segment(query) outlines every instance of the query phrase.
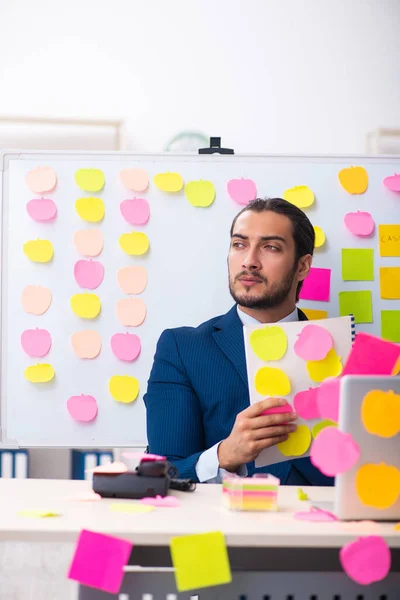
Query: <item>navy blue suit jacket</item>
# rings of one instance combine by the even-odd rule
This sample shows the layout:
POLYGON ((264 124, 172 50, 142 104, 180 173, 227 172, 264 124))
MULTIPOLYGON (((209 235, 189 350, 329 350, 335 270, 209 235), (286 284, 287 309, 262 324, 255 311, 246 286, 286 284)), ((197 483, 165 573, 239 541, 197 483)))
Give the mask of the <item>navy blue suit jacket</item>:
MULTIPOLYGON (((198 481, 195 469, 196 463, 202 452, 229 436, 233 427, 237 414, 250 406, 242 324, 235 305, 226 315, 213 318, 196 328, 184 327, 164 331, 159 340, 144 400, 147 412, 147 433, 150 452, 166 456, 177 467, 180 478, 189 478, 198 481)), ((333 485, 333 479, 323 476, 310 462, 309 458, 301 458, 258 469, 251 463, 247 465, 249 477, 256 472, 269 472, 280 478, 282 484, 303 485, 333 485)), ((299 309, 299 320, 307 320, 305 315, 299 309)))

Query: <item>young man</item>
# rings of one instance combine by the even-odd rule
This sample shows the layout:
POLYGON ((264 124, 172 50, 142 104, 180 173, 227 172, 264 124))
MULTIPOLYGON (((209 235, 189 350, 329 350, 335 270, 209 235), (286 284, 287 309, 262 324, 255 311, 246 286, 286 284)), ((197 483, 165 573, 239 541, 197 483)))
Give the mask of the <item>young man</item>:
POLYGON ((236 304, 226 315, 213 318, 196 328, 185 327, 164 331, 159 340, 144 402, 147 410, 147 430, 150 452, 167 456, 176 467, 181 478, 189 478, 202 482, 219 482, 225 471, 251 476, 256 472, 269 472, 280 478, 282 484, 297 485, 331 485, 333 480, 325 477, 312 466, 308 458, 287 461, 256 470, 253 461, 261 450, 286 440, 290 432, 295 430, 296 414, 262 415, 263 411, 286 401, 272 397, 249 407, 243 331, 243 325, 307 320, 305 316, 296 306, 302 284, 311 267, 315 237, 313 227, 305 214, 295 206, 279 198, 254 200, 237 215, 231 227, 231 241, 228 259, 230 292, 236 304))

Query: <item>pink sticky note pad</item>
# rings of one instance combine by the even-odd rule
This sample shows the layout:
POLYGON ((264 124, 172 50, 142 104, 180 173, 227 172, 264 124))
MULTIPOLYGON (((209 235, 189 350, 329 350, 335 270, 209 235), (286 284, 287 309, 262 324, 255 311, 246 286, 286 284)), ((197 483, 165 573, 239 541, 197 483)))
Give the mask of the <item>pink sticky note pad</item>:
POLYGON ((335 378, 333 379, 328 379, 321 383, 320 387, 318 388, 316 397, 317 401, 317 409, 321 418, 328 419, 338 423, 339 415, 340 385, 340 378, 335 378))
POLYGON ((239 178, 241 179, 233 179, 228 182, 227 186, 227 190, 229 195, 233 201, 240 205, 246 205, 257 197, 257 190, 254 181, 249 179, 239 178))
POLYGON ((90 395, 82 394, 78 396, 72 396, 68 399, 67 404, 67 409, 69 413, 73 419, 79 422, 88 422, 92 421, 96 418, 98 411, 98 407, 96 399, 90 395))
POLYGON ((22 333, 21 338, 21 344, 23 349, 28 356, 33 357, 43 357, 47 355, 50 350, 52 343, 52 339, 50 333, 44 329, 40 329, 36 328, 31 330, 26 330, 22 333))
POLYGON ((128 563, 133 545, 129 541, 98 533, 93 532, 83 529, 80 533, 72 562, 68 574, 68 578, 76 581, 84 585, 110 593, 115 594, 119 592, 124 575, 123 568, 128 563))
POLYGON ((330 287, 331 269, 319 268, 311 267, 310 271, 303 284, 300 294, 300 299, 329 302, 330 296, 330 287))
POLYGON ((150 215, 150 208, 148 203, 146 199, 138 198, 132 199, 127 199, 121 202, 120 206, 120 210, 122 215, 127 222, 132 225, 143 225, 147 223, 149 219, 150 215))
POLYGON ((122 361, 131 362, 137 359, 141 352, 141 343, 140 339, 137 335, 127 332, 125 333, 118 333, 113 335, 110 342, 112 351, 115 356, 122 361))
POLYGON ((309 388, 308 390, 300 391, 295 395, 293 400, 294 408, 297 413, 301 418, 308 419, 312 419, 319 418, 320 416, 318 408, 317 401, 318 388, 309 388))
POLYGON ((328 511, 322 509, 318 509, 311 507, 310 511, 303 511, 294 513, 294 518, 300 520, 304 520, 314 522, 330 522, 338 520, 336 516, 332 513, 328 511))
POLYGON ((280 406, 273 407, 269 409, 267 409, 260 414, 264 415, 277 414, 285 413, 289 413, 293 411, 292 406, 288 403, 285 404, 280 406))
POLYGON ((300 358, 305 361, 318 361, 324 359, 333 346, 333 340, 331 334, 324 328, 317 325, 310 324, 305 326, 299 335, 294 345, 294 353, 300 358))
POLYGON ((155 497, 150 497, 142 498, 139 503, 143 504, 148 505, 156 507, 165 507, 172 508, 179 507, 181 504, 178 498, 171 496, 161 497, 160 495, 155 497))
POLYGON ((366 536, 349 543, 342 547, 339 554, 340 561, 343 569, 348 576, 360 585, 369 585, 372 583, 383 580, 389 574, 391 563, 391 552, 385 540, 380 536, 366 536))
POLYGON ((354 235, 362 237, 366 237, 370 235, 374 231, 375 225, 374 221, 370 213, 358 211, 354 213, 347 213, 344 218, 344 222, 348 230, 354 235))
POLYGON ((34 220, 38 222, 51 222, 56 218, 57 214, 57 208, 53 200, 49 199, 42 198, 40 199, 33 199, 28 202, 26 206, 27 211, 30 217, 34 220))
POLYGON ((104 267, 101 262, 90 259, 88 260, 80 260, 76 262, 74 269, 75 280, 80 287, 92 290, 97 288, 102 283, 104 276, 104 267))
POLYGON ((310 459, 313 465, 321 471, 325 476, 332 477, 345 472, 352 468, 358 461, 360 454, 360 449, 350 434, 346 434, 334 427, 327 427, 319 432, 312 444, 311 448, 310 459))
POLYGON ((342 376, 347 375, 391 375, 396 364, 400 356, 400 346, 394 343, 386 341, 371 335, 364 333, 358 333, 355 338, 352 348, 343 369, 342 376))
POLYGON ((400 176, 399 174, 395 174, 387 177, 383 180, 383 184, 390 190, 396 192, 400 192, 400 176))

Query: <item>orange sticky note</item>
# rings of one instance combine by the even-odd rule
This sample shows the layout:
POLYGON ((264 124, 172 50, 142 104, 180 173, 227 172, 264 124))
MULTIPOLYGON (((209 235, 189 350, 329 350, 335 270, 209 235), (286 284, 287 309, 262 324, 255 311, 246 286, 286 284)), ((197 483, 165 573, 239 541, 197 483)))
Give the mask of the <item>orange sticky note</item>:
POLYGON ((396 502, 400 492, 400 471, 397 467, 383 463, 377 464, 364 464, 357 470, 355 483, 357 494, 360 500, 364 505, 373 507, 379 509, 385 509, 391 507, 396 502))
POLYGON ((380 294, 382 299, 400 299, 400 267, 380 267, 380 294))
POLYGON ((230 583, 232 579, 229 560, 224 536, 222 532, 211 532, 202 534, 172 537, 170 543, 170 547, 172 560, 175 571, 176 585, 179 592, 219 585, 230 583))
POLYGON ((400 224, 391 224, 389 225, 379 225, 379 238, 380 256, 385 257, 400 257, 400 224))
POLYGON ((328 318, 328 311, 324 310, 311 309, 307 308, 301 308, 302 312, 307 316, 308 320, 317 320, 324 319, 328 318))
POLYGON ((385 438, 389 438, 397 435, 400 431, 400 396, 393 391, 371 390, 364 396, 361 408, 361 416, 363 425, 368 433, 385 438))

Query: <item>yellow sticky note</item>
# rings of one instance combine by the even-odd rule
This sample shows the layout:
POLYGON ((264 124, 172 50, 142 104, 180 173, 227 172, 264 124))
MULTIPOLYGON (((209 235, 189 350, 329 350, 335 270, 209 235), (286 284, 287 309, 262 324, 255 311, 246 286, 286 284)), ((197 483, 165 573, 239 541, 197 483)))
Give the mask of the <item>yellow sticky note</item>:
POLYGON ((337 423, 328 419, 327 419, 320 421, 312 427, 312 437, 315 438, 321 430, 327 427, 337 427, 337 423))
POLYGON ((328 318, 328 311, 324 310, 311 309, 307 308, 301 308, 302 312, 307 316, 308 320, 319 320, 328 318))
POLYGON ((277 443, 277 447, 283 455, 288 456, 300 456, 304 454, 308 449, 310 445, 311 441, 311 432, 308 426, 304 425, 298 425, 296 430, 292 433, 290 433, 287 440, 278 444, 277 443))
POLYGON ((228 554, 223 533, 219 532, 172 537, 170 543, 172 562, 175 569, 176 586, 179 592, 183 592, 191 590, 230 583, 232 579, 228 554))
POLYGON ((391 225, 379 225, 379 237, 380 257, 400 257, 400 224, 393 224, 391 225))
POLYGON ((255 388, 258 393, 266 397, 273 396, 277 397, 281 396, 285 396, 289 394, 291 389, 290 381, 285 372, 278 368, 266 367, 262 367, 257 372, 255 376, 255 388))
POLYGON ((380 294, 382 299, 400 299, 400 267, 380 267, 380 294))
POLYGON ((324 231, 318 226, 314 226, 315 238, 315 248, 322 247, 326 241, 326 237, 324 231))
POLYGON ((335 377, 339 376, 343 368, 341 361, 341 357, 338 356, 334 348, 332 348, 323 360, 317 361, 307 361, 306 366, 309 376, 313 381, 319 383, 330 377, 335 377))
POLYGON ((371 390, 364 396, 361 408, 361 416, 363 425, 367 432, 373 435, 377 435, 384 438, 389 438, 397 435, 400 431, 400 396, 393 391, 371 390))
POLYGON ((86 197, 78 199, 75 203, 75 208, 77 213, 83 220, 94 223, 100 222, 104 217, 105 212, 104 203, 100 198, 92 197, 86 197))
POLYGON ((110 505, 108 509, 112 512, 127 513, 149 513, 154 511, 154 506, 141 504, 127 503, 116 503, 110 505))
POLYGON ((126 233, 121 235, 119 239, 119 244, 121 248, 126 254, 131 255, 143 255, 148 251, 149 247, 149 240, 146 234, 141 232, 136 232, 132 231, 131 233, 126 233))
POLYGON ((45 518, 58 517, 62 516, 61 514, 53 511, 47 510, 39 510, 35 509, 37 510, 23 510, 18 512, 17 515, 18 516, 34 518, 45 518))
POLYGON ((180 174, 173 172, 169 172, 165 173, 160 173, 154 176, 154 183, 158 189, 162 191, 169 192, 179 192, 183 187, 183 180, 180 174))
POLYGON ((185 195, 187 199, 193 206, 198 207, 209 207, 213 203, 215 198, 216 192, 214 185, 209 181, 200 180, 198 181, 192 181, 188 182, 185 186, 185 195))
POLYGON ((264 361, 275 360, 281 359, 286 354, 288 343, 285 331, 280 326, 270 326, 266 325, 265 327, 252 331, 249 338, 250 346, 257 357, 264 361))
POLYGON ((33 365, 26 368, 24 372, 24 375, 27 380, 33 383, 47 383, 51 381, 55 376, 55 372, 53 368, 50 364, 42 364, 38 363, 37 365, 33 365))
POLYGON ((396 502, 400 492, 400 471, 397 467, 382 463, 378 464, 364 464, 358 469, 356 474, 355 483, 357 494, 360 500, 364 505, 373 507, 379 509, 385 509, 391 507, 396 502))
POLYGON ((99 298, 96 294, 86 293, 81 294, 76 294, 72 297, 70 301, 71 307, 73 311, 78 317, 88 319, 93 319, 97 317, 100 312, 101 308, 101 303, 99 298))
POLYGON ((299 487, 297 491, 298 497, 298 499, 301 501, 308 501, 309 499, 308 495, 300 488, 299 487))
POLYGON ((82 167, 81 169, 77 170, 75 174, 75 180, 77 184, 82 190, 90 192, 97 192, 101 190, 104 186, 105 180, 104 173, 100 170, 91 168, 87 169, 82 167))
POLYGON ((400 531, 400 523, 397 523, 394 527, 394 528, 396 531, 400 531))
POLYGON ((309 207, 314 203, 314 194, 312 190, 307 186, 303 185, 301 186, 296 186, 292 188, 286 190, 283 194, 283 198, 289 202, 302 209, 309 207))
POLYGON ((54 253, 53 247, 50 241, 46 240, 36 239, 38 240, 31 240, 27 242, 23 245, 23 250, 25 254, 31 261, 39 263, 46 263, 51 261, 53 257, 54 253))
POLYGON ((137 397, 139 393, 139 384, 138 380, 134 377, 125 375, 126 376, 117 376, 117 375, 110 378, 109 383, 109 390, 111 395, 116 401, 124 403, 130 403, 134 401, 137 397))

